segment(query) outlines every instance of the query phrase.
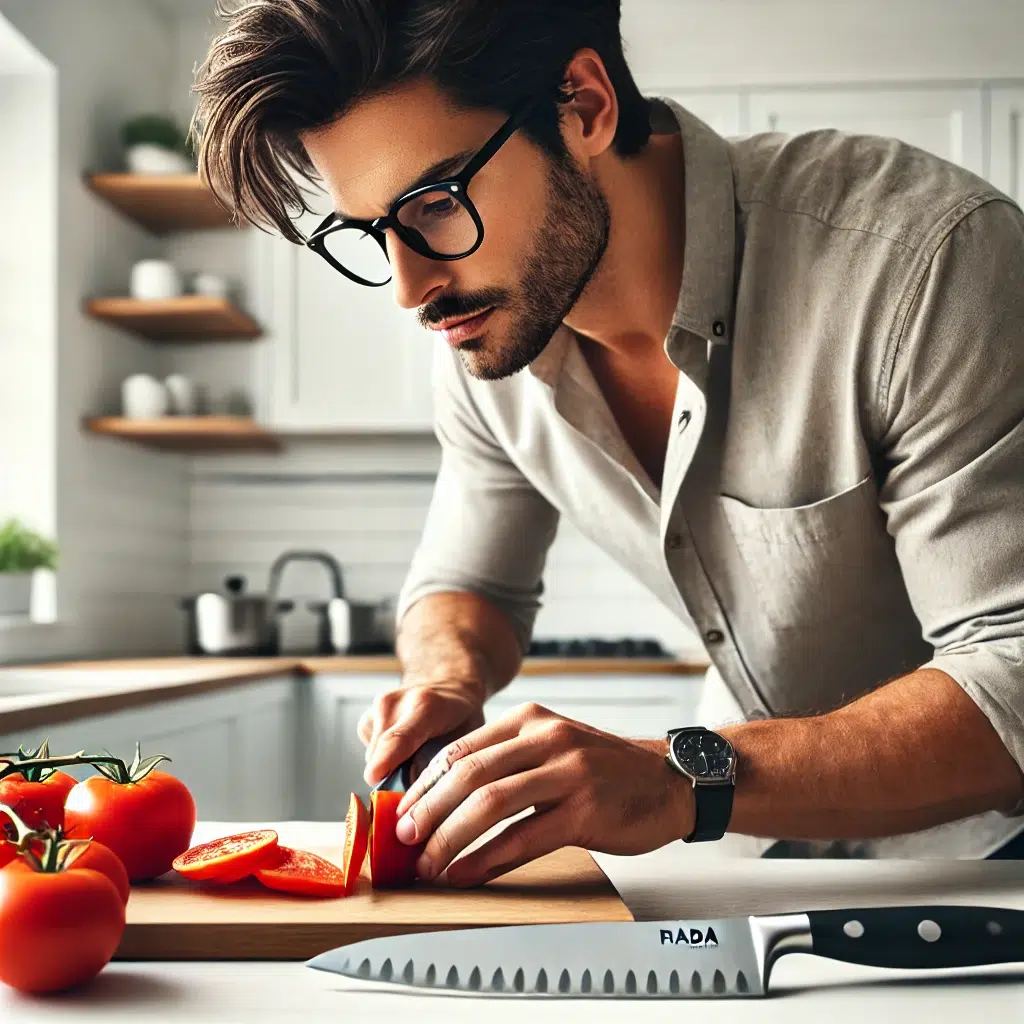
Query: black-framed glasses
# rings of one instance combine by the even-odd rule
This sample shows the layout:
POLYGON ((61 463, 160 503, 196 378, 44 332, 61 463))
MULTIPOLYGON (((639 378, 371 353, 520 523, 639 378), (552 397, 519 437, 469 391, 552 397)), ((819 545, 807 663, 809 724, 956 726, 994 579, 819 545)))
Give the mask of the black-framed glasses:
POLYGON ((533 101, 514 112, 469 161, 458 175, 421 186, 399 197, 384 216, 372 220, 338 219, 336 212, 330 214, 307 239, 305 244, 346 277, 358 284, 373 287, 385 286, 391 279, 385 232, 391 228, 401 241, 418 254, 435 260, 452 261, 467 257, 478 249, 484 238, 483 222, 467 191, 470 181, 522 124, 533 108, 533 101))

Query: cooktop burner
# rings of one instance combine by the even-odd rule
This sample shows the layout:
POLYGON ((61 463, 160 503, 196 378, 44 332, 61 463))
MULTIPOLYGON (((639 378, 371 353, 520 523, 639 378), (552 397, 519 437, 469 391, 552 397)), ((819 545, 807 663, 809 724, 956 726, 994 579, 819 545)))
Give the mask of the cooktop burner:
POLYGON ((528 655, 537 657, 580 658, 666 658, 672 657, 657 640, 651 639, 623 638, 614 640, 593 638, 557 638, 533 640, 528 655))

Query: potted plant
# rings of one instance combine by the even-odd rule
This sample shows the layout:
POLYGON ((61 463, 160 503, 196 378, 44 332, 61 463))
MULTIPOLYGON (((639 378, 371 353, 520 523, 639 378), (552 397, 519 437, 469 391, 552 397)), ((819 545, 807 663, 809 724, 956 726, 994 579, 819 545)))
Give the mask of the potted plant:
POLYGON ((54 543, 26 526, 13 517, 0 525, 0 616, 28 615, 31 609, 32 579, 36 569, 55 569, 57 562, 57 548, 54 543))
POLYGON ((187 174, 195 169, 188 142, 178 125, 172 118, 158 114, 143 114, 129 120, 122 125, 121 136, 126 152, 126 161, 130 172, 142 174, 187 174))

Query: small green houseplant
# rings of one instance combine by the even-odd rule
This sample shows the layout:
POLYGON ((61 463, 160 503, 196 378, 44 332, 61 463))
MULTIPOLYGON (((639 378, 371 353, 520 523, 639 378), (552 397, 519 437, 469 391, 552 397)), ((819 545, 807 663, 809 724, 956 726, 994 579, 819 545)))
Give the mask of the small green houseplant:
POLYGON ((58 552, 56 544, 28 527, 15 517, 0 524, 0 615, 26 615, 30 613, 33 573, 39 569, 56 569, 58 552))
POLYGON ((133 173, 152 174, 184 174, 194 170, 193 154, 185 135, 175 120, 163 114, 141 114, 125 122, 121 129, 121 139, 125 148, 128 167, 133 173))

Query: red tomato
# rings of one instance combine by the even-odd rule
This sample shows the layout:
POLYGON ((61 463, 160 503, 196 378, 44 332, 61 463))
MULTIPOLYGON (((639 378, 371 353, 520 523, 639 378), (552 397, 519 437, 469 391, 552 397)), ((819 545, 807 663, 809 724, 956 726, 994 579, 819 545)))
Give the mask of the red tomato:
MULTIPOLYGON (((57 828, 64 824, 64 806, 67 795, 77 783, 76 779, 65 772, 55 771, 43 781, 27 781, 21 773, 14 773, 0 780, 0 802, 12 807, 27 826, 33 829, 43 827, 57 828)), ((9 818, 4 814, 0 814, 0 829, 9 823, 9 818)))
POLYGON ((226 882, 236 881, 250 874, 258 867, 274 861, 278 840, 277 832, 271 830, 260 830, 236 834, 192 847, 173 860, 173 869, 186 877, 196 880, 209 879, 226 882))
POLYGON ((271 866, 257 868, 254 873, 257 879, 268 888, 301 895, 332 897, 342 897, 346 895, 345 873, 340 867, 313 853, 279 846, 277 857, 271 866))
POLYGON ((0 874, 0 981, 22 991, 35 993, 59 991, 89 982, 108 963, 119 945, 125 926, 125 906, 113 882, 100 871, 72 866, 56 873, 41 873, 30 869, 22 871, 9 864, 0 874))
MULTIPOLYGON (((66 870, 76 870, 87 869, 97 871, 109 878, 116 888, 123 903, 127 904, 130 893, 130 885, 126 871, 120 859, 107 847, 96 841, 91 841, 87 846, 81 847, 68 858, 70 862, 66 870)), ((32 872, 34 868, 23 858, 16 855, 14 861, 7 865, 6 870, 28 872, 32 872)), ((34 844, 37 852, 42 852, 40 845, 34 844)))
POLYGON ((396 812, 403 795, 398 792, 380 790, 371 792, 371 812, 372 822, 369 841, 371 884, 376 889, 409 887, 415 879, 415 864, 425 845, 421 844, 410 846, 401 842, 395 834, 398 817, 396 812))
POLYGON ((74 787, 69 794, 65 806, 65 832, 70 839, 94 838, 111 849, 123 862, 130 881, 152 879, 170 870, 175 857, 188 849, 196 821, 195 803, 187 787, 173 775, 153 769, 137 782, 118 783, 102 775, 88 778, 74 787))
POLYGON ((356 794, 351 794, 349 808, 347 814, 343 863, 344 867, 346 895, 350 895, 355 889, 366 854, 369 838, 370 820, 367 808, 356 794))

